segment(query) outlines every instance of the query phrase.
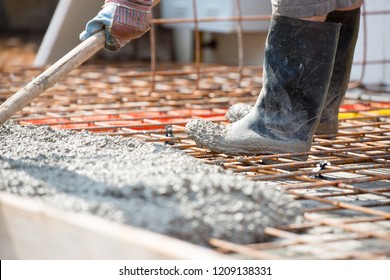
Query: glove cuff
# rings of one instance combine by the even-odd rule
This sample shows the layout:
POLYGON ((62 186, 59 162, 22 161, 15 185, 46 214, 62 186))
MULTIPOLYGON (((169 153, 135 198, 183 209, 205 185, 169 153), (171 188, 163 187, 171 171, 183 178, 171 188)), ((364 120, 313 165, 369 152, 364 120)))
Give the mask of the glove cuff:
POLYGON ((149 21, 151 14, 152 0, 137 0, 132 1, 122 0, 106 0, 104 5, 117 5, 118 8, 115 14, 114 21, 115 24, 132 26, 140 30, 149 30, 149 21))
POLYGON ((126 7, 133 8, 137 7, 140 8, 140 11, 146 10, 144 11, 150 11, 151 6, 152 8, 153 0, 105 0, 105 4, 111 3, 121 5, 126 7))

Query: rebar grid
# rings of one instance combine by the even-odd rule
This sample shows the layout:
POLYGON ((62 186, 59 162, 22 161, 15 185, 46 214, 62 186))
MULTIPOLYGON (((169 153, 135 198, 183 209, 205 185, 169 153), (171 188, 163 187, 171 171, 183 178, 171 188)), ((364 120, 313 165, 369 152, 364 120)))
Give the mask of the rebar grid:
MULTIPOLYGON (((271 238, 270 242, 246 245, 232 244, 225 241, 212 239, 209 243, 224 253, 235 253, 253 258, 279 259, 294 258, 353 259, 369 259, 388 258, 390 254, 390 107, 390 100, 386 102, 373 101, 389 98, 387 93, 368 92, 359 88, 350 90, 349 96, 364 95, 364 100, 347 98, 340 109, 340 131, 335 139, 330 139, 325 135, 316 135, 311 151, 306 153, 309 157, 309 161, 301 162, 293 159, 294 154, 288 154, 233 157, 214 153, 198 147, 185 135, 184 126, 192 118, 202 118, 228 125, 224 115, 230 105, 239 102, 254 103, 261 87, 261 68, 246 68, 240 73, 240 68, 221 66, 205 67, 197 86, 193 67, 189 66, 168 70, 156 71, 156 84, 150 82, 149 72, 127 71, 133 67, 118 65, 105 66, 87 65, 75 71, 63 81, 38 98, 15 118, 20 124, 50 125, 55 128, 92 131, 116 136, 133 137, 151 142, 158 142, 181 150, 207 163, 217 165, 256 180, 277 182, 280 188, 300 200, 305 208, 305 220, 300 224, 295 224, 280 228, 267 228, 266 232, 271 238)), ((2 90, 1 96, 6 99, 31 76, 39 73, 38 69, 18 69, 13 67, 13 82, 9 82, 10 71, 1 82, 8 81, 9 87, 2 90)))
MULTIPOLYGON (((254 104, 262 85, 261 68, 242 66, 242 28, 238 24, 237 31, 239 63, 237 67, 203 65, 200 60, 200 48, 198 22, 228 20, 240 21, 247 20, 269 20, 269 15, 253 16, 242 16, 236 0, 237 16, 223 19, 210 18, 202 20, 195 15, 193 19, 156 19, 152 20, 151 45, 151 67, 142 64, 110 65, 87 65, 77 70, 37 99, 14 118, 21 124, 49 125, 61 129, 84 130, 116 136, 133 137, 151 142, 158 142, 181 150, 209 164, 214 164, 256 180, 277 182, 280 188, 294 196, 305 208, 304 221, 279 228, 267 228, 266 233, 271 237, 269 242, 241 245, 211 238, 210 244, 223 253, 261 259, 381 259, 390 257, 390 110, 389 89, 385 87, 367 91, 361 83, 364 77, 364 66, 369 63, 365 56, 359 64, 363 65, 361 79, 352 83, 339 115, 340 129, 336 139, 331 139, 325 135, 316 135, 310 152, 297 154, 262 155, 253 157, 243 156, 234 157, 215 153, 198 147, 185 135, 184 126, 191 118, 203 118, 223 124, 228 123, 224 116, 229 106, 241 102, 254 104), (156 66, 156 52, 155 25, 169 22, 178 24, 192 21, 195 25, 195 64, 180 66, 170 64, 156 66), (293 156, 307 154, 310 158, 305 162, 295 161, 293 156)), ((0 102, 4 101, 33 77, 41 73, 40 69, 13 66, 2 66, 0 102)), ((369 13, 363 12, 363 20, 369 13)), ((196 9, 196 0, 192 3, 196 9)), ((374 63, 389 63, 382 61, 374 63)))

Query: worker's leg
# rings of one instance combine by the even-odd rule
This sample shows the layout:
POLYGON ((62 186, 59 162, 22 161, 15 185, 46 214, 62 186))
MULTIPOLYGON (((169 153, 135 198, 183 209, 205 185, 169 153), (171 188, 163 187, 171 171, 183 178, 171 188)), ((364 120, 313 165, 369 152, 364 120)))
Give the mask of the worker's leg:
POLYGON ((326 15, 321 15, 323 16, 318 16, 308 17, 300 18, 303 20, 312 21, 321 22, 325 22, 326 18, 326 15))
POLYGON ((294 18, 307 19, 315 21, 324 21, 327 14, 333 11, 338 10, 342 11, 347 10, 353 10, 358 8, 362 5, 362 0, 271 0, 272 4, 272 9, 273 13, 285 16, 294 18))
MULTIPOLYGON (((335 136, 338 131, 338 115, 339 107, 346 93, 350 76, 354 51, 359 30, 360 8, 362 4, 363 0, 359 0, 347 7, 343 6, 349 3, 338 3, 337 10, 330 13, 326 17, 322 16, 307 17, 306 20, 320 21, 335 22, 342 24, 338 43, 338 47, 336 55, 335 63, 329 90, 325 103, 320 122, 315 132, 317 134, 326 134, 329 136, 335 136)), ((250 110, 252 106, 247 104, 237 104, 230 107, 225 117, 232 123, 244 117, 250 110)))
POLYGON ((324 108, 321 117, 320 122, 316 130, 316 134, 325 134, 332 137, 336 136, 338 132, 338 116, 339 108, 348 88, 355 48, 359 31, 360 11, 360 7, 363 1, 359 1, 355 5, 329 13, 326 20, 327 22, 342 23, 338 44, 332 77, 324 108))
MULTIPOLYGON (((326 94, 328 89, 335 56, 340 25, 335 23, 318 22, 279 15, 274 13, 271 20, 270 27, 266 42, 263 79, 263 87, 253 109, 243 118, 237 122, 227 127, 203 120, 191 120, 186 127, 187 134, 199 145, 216 152, 237 155, 244 154, 253 155, 267 153, 306 152, 310 149, 314 130, 319 121, 326 94)), ((306 18, 313 15, 302 15, 306 18)))
POLYGON ((336 8, 335 10, 338 11, 349 11, 358 9, 362 6, 363 2, 363 0, 357 0, 359 1, 354 1, 355 3, 351 5, 343 7, 336 8))

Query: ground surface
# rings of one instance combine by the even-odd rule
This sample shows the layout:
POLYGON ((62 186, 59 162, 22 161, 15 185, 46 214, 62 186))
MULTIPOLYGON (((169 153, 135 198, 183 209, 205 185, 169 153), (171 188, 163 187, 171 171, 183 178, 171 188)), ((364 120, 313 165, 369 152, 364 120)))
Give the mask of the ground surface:
MULTIPOLYGON (((87 211, 121 222, 132 224, 202 244, 206 242, 226 252, 234 252, 257 259, 257 249, 280 258, 368 259, 389 258, 390 208, 390 150, 388 89, 380 87, 373 93, 360 88, 351 90, 340 114, 340 132, 334 140, 324 135, 316 137, 307 162, 297 162, 288 154, 273 156, 231 157, 199 149, 185 135, 183 128, 188 120, 195 117, 205 118, 220 123, 227 123, 224 114, 229 106, 238 102, 253 103, 261 86, 261 72, 257 69, 246 69, 241 76, 237 68, 207 67, 201 79, 197 81, 194 66, 179 67, 164 65, 154 77, 156 83, 151 83, 152 78, 148 65, 122 62, 106 64, 99 62, 81 67, 16 115, 14 120, 23 125, 36 124, 39 128, 25 128, 13 125, 2 128, 2 147, 0 157, 3 190, 46 200, 50 205, 65 198, 68 204, 58 204, 61 208, 74 211, 87 211), (292 195, 305 209, 303 223, 292 222, 286 226, 277 226, 267 219, 259 221, 262 225, 254 230, 260 234, 253 235, 248 230, 257 219, 252 212, 255 206, 262 213, 264 204, 252 205, 263 198, 240 196, 248 186, 263 185, 262 181, 267 183, 258 189, 272 195, 268 199, 274 201, 275 188, 279 188, 292 195), (101 137, 86 133, 56 132, 44 127, 48 125, 54 128, 103 133, 101 137), (270 225, 264 231, 271 241, 237 247, 237 243, 253 242, 263 237, 263 225, 270 225), (173 232, 169 224, 175 221, 186 226, 173 232), (205 195, 202 190, 218 191, 216 196, 205 195), (151 213, 162 219, 149 223, 151 213), (120 141, 107 135, 127 137, 120 141), (134 200, 132 206, 125 203, 130 197, 134 200), (187 234, 189 230, 196 230, 197 236, 187 234), (327 162, 322 169, 318 167, 321 162, 327 162), (144 207, 149 198, 154 202, 144 207), (239 196, 242 203, 234 203, 239 196), (221 225, 214 223, 221 218, 221 225), (246 176, 237 177, 233 173, 246 176)), ((29 66, 37 46, 8 38, 1 46, 1 75, 0 102, 10 96, 43 70, 29 66)), ((284 212, 277 215, 283 218, 284 212)))
POLYGON ((0 127, 0 190, 42 200, 51 205, 68 211, 87 212, 113 220, 176 237, 199 244, 206 245, 209 238, 214 237, 238 243, 252 243, 264 240, 264 228, 290 224, 301 216, 301 206, 289 196, 264 183, 252 181, 242 176, 235 175, 218 167, 202 163, 183 153, 163 144, 144 143, 136 139, 60 131, 56 131, 46 127, 23 127, 7 124, 0 127))

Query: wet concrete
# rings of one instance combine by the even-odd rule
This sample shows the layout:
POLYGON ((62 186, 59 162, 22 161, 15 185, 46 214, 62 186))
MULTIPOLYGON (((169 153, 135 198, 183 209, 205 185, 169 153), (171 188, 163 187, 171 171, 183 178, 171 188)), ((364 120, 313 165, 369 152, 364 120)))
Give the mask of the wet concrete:
POLYGON ((293 223, 301 214, 301 205, 289 196, 277 190, 276 184, 254 182, 245 177, 236 175, 217 166, 204 164, 182 152, 162 144, 148 143, 129 138, 112 137, 84 132, 57 131, 47 127, 21 126, 8 122, 0 127, 0 191, 8 192, 41 200, 48 204, 68 211, 79 212, 88 212, 101 217, 175 237, 205 246, 208 238, 213 237, 240 243, 262 242, 265 238, 263 231, 265 227, 293 223))
POLYGON ((248 104, 242 103, 239 103, 235 104, 230 107, 229 108, 225 116, 227 120, 228 120, 232 123, 236 122, 241 119, 250 112, 250 111, 253 107, 253 106, 248 104))
MULTIPOLYGON (((311 146, 311 141, 307 141, 302 140, 297 137, 293 137, 289 134, 283 135, 282 133, 276 138, 268 136, 266 131, 261 132, 257 131, 258 127, 258 120, 262 119, 257 110, 251 110, 248 114, 238 121, 228 125, 220 124, 203 119, 192 119, 186 124, 185 129, 187 134, 199 147, 206 148, 214 152, 224 154, 236 156, 245 155, 254 156, 259 155, 308 152, 311 146)), ((291 157, 298 160, 303 161, 308 159, 308 155, 297 155, 291 157)))

